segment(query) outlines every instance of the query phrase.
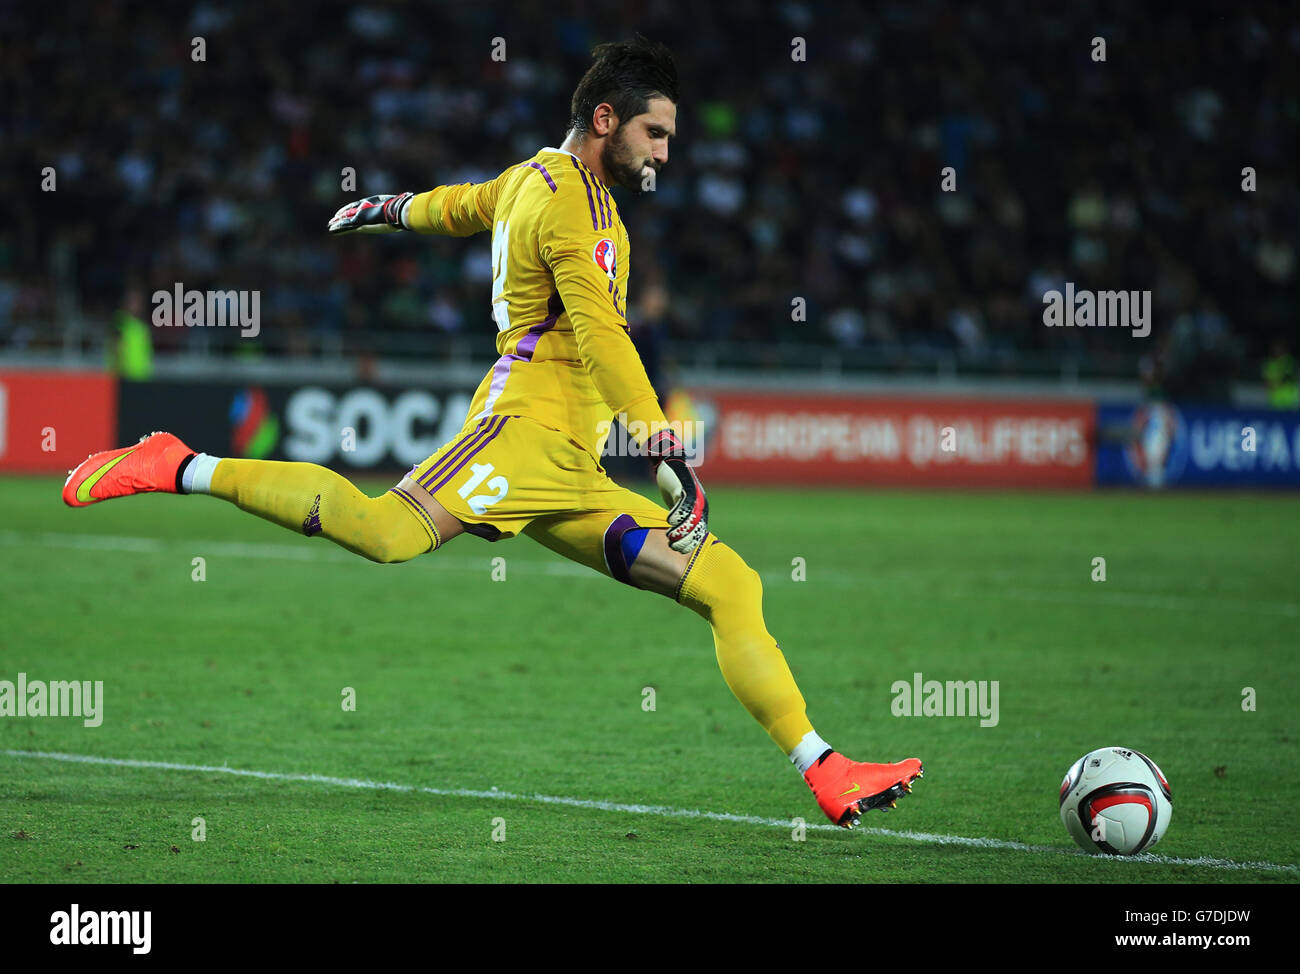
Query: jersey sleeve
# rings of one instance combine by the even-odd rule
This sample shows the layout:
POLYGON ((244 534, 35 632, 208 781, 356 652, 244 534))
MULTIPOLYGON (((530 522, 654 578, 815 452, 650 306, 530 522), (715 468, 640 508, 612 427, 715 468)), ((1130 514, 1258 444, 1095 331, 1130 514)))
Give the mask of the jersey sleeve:
POLYGON ((417 232, 454 236, 465 236, 491 229, 501 184, 509 170, 495 178, 481 183, 469 183, 440 186, 413 197, 405 220, 411 229, 417 232))
POLYGON ((618 418, 625 416, 629 434, 642 443, 652 434, 668 425, 641 360, 628 331, 615 282, 617 271, 606 270, 627 257, 616 253, 610 261, 610 246, 617 235, 613 228, 593 229, 589 203, 584 194, 559 192, 550 201, 539 218, 538 242, 541 259, 551 270, 558 293, 568 314, 581 360, 600 396, 618 418), (598 246, 605 266, 597 262, 598 246))

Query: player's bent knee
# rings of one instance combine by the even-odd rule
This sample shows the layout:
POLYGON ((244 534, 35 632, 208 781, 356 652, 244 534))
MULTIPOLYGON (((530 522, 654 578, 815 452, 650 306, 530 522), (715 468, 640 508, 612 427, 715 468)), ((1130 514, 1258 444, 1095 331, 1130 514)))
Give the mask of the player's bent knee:
POLYGON ((633 569, 643 549, 648 533, 648 529, 640 526, 630 514, 620 514, 611 521, 604 532, 602 547, 606 567, 610 575, 615 579, 626 584, 636 587, 637 583, 633 576, 633 569))
POLYGON ((361 553, 371 561, 381 564, 394 564, 408 561, 429 550, 427 541, 423 542, 422 546, 410 543, 408 539, 380 539, 368 545, 361 553))
POLYGON ((665 528, 648 528, 638 525, 630 515, 622 514, 606 528, 603 545, 606 568, 612 577, 631 586, 675 598, 679 584, 692 556, 675 551, 667 544, 665 528))

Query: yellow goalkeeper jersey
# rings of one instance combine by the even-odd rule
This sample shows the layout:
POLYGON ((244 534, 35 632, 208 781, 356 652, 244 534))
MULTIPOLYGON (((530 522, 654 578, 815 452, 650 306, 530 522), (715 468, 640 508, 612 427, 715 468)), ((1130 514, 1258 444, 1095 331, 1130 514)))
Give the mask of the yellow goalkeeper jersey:
POLYGON ((630 434, 641 442, 667 423, 629 333, 625 315, 630 243, 611 192, 576 156, 564 150, 547 148, 484 183, 441 186, 414 197, 405 222, 415 231, 460 236, 492 231, 492 316, 498 328, 496 347, 500 358, 477 389, 466 422, 494 415, 522 416, 569 435, 598 460, 611 416, 626 415, 630 434))

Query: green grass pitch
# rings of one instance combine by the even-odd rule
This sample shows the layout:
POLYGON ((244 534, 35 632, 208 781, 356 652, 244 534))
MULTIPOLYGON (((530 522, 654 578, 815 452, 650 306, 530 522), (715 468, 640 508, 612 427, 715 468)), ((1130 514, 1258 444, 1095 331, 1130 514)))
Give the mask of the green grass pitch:
POLYGON ((802 780, 722 683, 706 623, 683 608, 562 561, 526 538, 491 545, 470 536, 406 565, 376 566, 321 541, 297 537, 213 499, 153 496, 67 510, 55 478, 1 478, 0 579, 5 604, 0 679, 104 680, 103 726, 68 718, 0 718, 0 880, 8 882, 734 881, 937 882, 1297 882, 1300 846, 1293 820, 1300 793, 1298 498, 1279 494, 983 493, 712 489, 712 527, 764 575, 766 620, 786 653, 821 735, 859 760, 924 759, 927 775, 895 811, 864 816, 865 833, 810 829, 800 842, 792 820, 823 821, 802 780), (1173 825, 1149 859, 1125 861, 1077 855, 1057 816, 1057 788, 1068 765, 1086 750, 1113 743, 1144 750, 1162 766, 1174 791, 1173 825), (919 671, 929 680, 999 680, 999 720, 892 716, 890 685, 919 671), (188 767, 77 763, 15 752, 73 755, 188 767), (1093 558, 1106 558, 1106 581, 1092 581, 1093 558), (695 810, 744 816, 740 821, 678 813, 695 810), (793 559, 805 559, 806 581, 792 580, 793 559), (356 711, 342 709, 343 688, 354 688, 356 711), (1242 709, 1245 687, 1256 690, 1255 710, 1242 709), (493 580, 493 558, 504 558, 505 580, 493 580), (204 558, 205 581, 194 581, 194 558, 204 558))

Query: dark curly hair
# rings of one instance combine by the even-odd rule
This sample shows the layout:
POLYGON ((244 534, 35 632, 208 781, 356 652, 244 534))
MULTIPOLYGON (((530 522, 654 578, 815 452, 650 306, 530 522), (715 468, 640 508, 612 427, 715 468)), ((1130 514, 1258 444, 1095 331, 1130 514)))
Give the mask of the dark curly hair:
POLYGON ((676 66, 670 49, 637 33, 631 41, 602 43, 593 50, 594 61, 577 86, 571 100, 570 130, 584 135, 589 129, 595 107, 603 102, 610 104, 620 121, 624 122, 647 111, 649 98, 660 96, 676 103, 678 99, 678 79, 676 66))

